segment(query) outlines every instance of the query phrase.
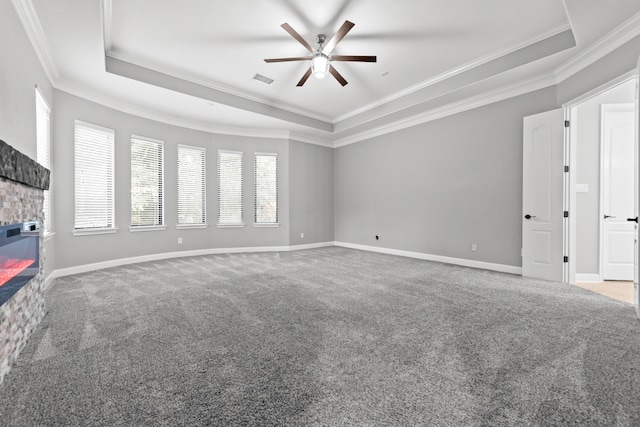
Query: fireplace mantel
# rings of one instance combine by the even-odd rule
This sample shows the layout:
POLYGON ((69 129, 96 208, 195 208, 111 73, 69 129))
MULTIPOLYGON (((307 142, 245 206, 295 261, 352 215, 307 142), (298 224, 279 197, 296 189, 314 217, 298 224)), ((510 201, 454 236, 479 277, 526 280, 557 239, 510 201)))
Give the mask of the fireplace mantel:
POLYGON ((32 187, 42 190, 49 190, 50 171, 27 156, 12 147, 4 141, 0 139, 0 176, 7 179, 32 187))

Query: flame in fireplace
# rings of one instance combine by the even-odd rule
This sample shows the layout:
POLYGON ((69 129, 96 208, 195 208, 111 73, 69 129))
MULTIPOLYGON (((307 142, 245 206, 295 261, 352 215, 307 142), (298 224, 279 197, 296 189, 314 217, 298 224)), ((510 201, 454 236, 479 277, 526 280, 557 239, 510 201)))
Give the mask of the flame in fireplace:
POLYGON ((8 281, 17 276, 36 261, 27 259, 26 260, 16 259, 12 258, 0 257, 0 287, 7 283, 8 281))

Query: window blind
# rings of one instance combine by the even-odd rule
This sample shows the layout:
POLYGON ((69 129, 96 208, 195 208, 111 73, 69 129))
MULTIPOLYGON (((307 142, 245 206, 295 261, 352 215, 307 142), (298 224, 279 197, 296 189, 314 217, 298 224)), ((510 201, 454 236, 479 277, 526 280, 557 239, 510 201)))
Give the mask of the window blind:
POLYGON ((131 141, 131 226, 156 226, 164 224, 163 211, 163 142, 142 137, 132 136, 131 141))
MULTIPOLYGON (((36 134, 37 144, 36 148, 37 152, 36 155, 38 163, 48 169, 50 169, 50 110, 40 91, 36 88, 35 92, 36 100, 36 134)), ((43 205, 44 217, 44 222, 43 226, 45 234, 51 232, 51 215, 50 194, 49 190, 44 190, 44 197, 43 205)))
POLYGON ((242 164, 242 152, 223 151, 221 149, 218 153, 218 223, 221 225, 243 225, 243 199, 242 176, 243 171, 242 164))
POLYGON ((255 166, 254 170, 255 184, 255 223, 260 224, 274 224, 278 223, 278 192, 277 177, 278 171, 277 154, 265 154, 255 153, 255 166))
POLYGON ((75 120, 75 229, 102 228, 114 228, 114 130, 75 120))
POLYGON ((205 161, 206 150, 203 148, 179 145, 177 162, 178 172, 178 224, 205 224, 206 220, 206 170, 205 161))

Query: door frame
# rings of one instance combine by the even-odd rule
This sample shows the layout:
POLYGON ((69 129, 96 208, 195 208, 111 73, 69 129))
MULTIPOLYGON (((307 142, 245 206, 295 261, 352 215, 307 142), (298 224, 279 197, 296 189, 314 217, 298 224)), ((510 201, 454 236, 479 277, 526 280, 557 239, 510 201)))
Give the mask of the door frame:
MULTIPOLYGON (((570 126, 565 128, 565 140, 569 142, 566 146, 565 158, 569 167, 568 177, 565 176, 565 199, 569 213, 568 222, 564 236, 564 249, 568 256, 568 262, 565 268, 565 282, 572 284, 576 284, 576 265, 577 249, 576 242, 577 238, 576 234, 577 226, 575 211, 576 203, 576 178, 577 158, 576 154, 577 150, 577 132, 571 130, 576 129, 579 120, 577 116, 576 107, 583 102, 612 88, 633 79, 638 79, 638 71, 634 69, 591 90, 561 105, 565 110, 565 119, 570 121, 570 126)), ((601 281, 602 277, 602 257, 600 253, 600 262, 598 278, 594 277, 595 281, 601 281)), ((600 238, 602 238, 602 230, 600 230, 600 238)), ((640 125, 636 122, 636 126, 640 125)), ((638 141, 636 137, 636 145, 638 141)))

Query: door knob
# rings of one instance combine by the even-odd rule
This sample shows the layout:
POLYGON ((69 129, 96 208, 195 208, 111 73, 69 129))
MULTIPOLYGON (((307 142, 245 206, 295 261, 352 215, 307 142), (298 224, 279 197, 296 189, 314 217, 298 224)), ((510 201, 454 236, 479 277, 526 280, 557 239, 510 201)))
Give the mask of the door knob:
POLYGON ((636 218, 627 218, 627 221, 631 222, 635 222, 638 223, 638 217, 634 217, 636 218))
POLYGON ((535 216, 534 216, 527 214, 523 217, 526 219, 529 219, 537 217, 535 216))
POLYGON ((604 218, 605 219, 612 218, 616 218, 615 216, 607 215, 605 213, 604 218))

